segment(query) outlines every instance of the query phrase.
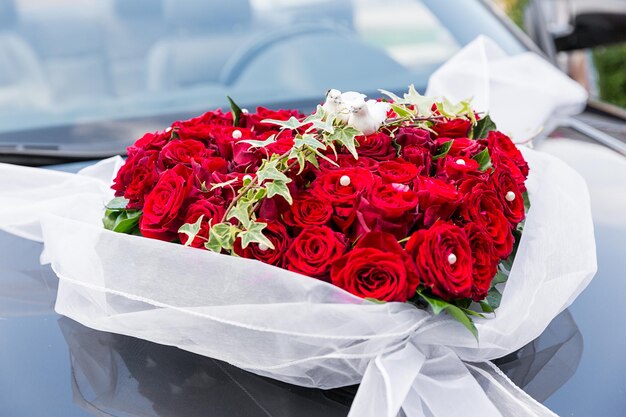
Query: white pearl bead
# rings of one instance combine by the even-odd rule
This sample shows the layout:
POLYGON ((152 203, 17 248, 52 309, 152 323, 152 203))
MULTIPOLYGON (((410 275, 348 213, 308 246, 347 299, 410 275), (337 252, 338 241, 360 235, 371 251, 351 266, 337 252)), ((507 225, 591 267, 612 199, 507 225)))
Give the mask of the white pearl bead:
POLYGON ((515 193, 512 191, 508 191, 506 194, 505 199, 510 202, 514 201, 516 197, 515 193))
POLYGON ((233 130, 232 134, 231 134, 233 139, 240 139, 242 136, 242 132, 239 130, 233 130))
POLYGON ((457 262, 457 258, 455 254, 454 253, 450 253, 447 259, 450 265, 454 265, 457 262))
POLYGON ((253 180, 251 179, 253 179, 251 175, 247 174, 243 176, 243 180, 244 182, 251 181, 253 180))
POLYGON ((266 244, 262 243, 260 243, 259 242, 258 247, 259 250, 264 252, 268 250, 269 248, 266 244))
POLYGON ((173 129, 171 127, 167 127, 165 130, 166 133, 168 133, 173 129))
POLYGON ((456 164, 461 165, 466 165, 465 161, 462 159, 458 159, 454 162, 456 162, 456 164))
POLYGON ((351 182, 350 176, 344 175, 340 177, 340 185, 345 186, 349 186, 351 182))
POLYGON ((241 111, 243 114, 249 114, 249 110, 245 108, 242 108, 241 111))

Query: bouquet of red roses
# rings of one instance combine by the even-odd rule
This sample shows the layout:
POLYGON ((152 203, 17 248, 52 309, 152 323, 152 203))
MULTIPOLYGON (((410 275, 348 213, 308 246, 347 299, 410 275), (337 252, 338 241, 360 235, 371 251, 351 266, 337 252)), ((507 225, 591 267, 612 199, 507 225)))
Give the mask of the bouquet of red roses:
POLYGON ((146 134, 128 149, 128 158, 115 179, 113 187, 118 197, 108 204, 103 223, 109 229, 256 260, 331 283, 359 297, 381 302, 398 301, 449 313, 477 335, 471 316, 482 316, 474 307, 479 305, 483 313, 491 313, 499 306, 501 294, 495 286, 507 280, 528 207, 525 183, 529 170, 526 161, 510 139, 499 131, 489 117, 475 114, 467 101, 456 104, 424 98, 411 86, 403 98, 384 91, 388 98, 374 102, 355 92, 328 91, 325 103, 308 116, 291 109, 275 111, 259 107, 255 114, 241 109, 231 100, 232 112, 211 111, 188 121, 178 121, 165 131, 146 134))

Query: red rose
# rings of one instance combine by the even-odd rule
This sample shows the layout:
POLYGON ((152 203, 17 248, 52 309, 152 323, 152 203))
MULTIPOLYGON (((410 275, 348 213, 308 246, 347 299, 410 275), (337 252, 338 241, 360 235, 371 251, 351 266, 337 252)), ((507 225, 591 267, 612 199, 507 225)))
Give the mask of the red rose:
POLYGON ((142 235, 146 237, 169 241, 176 239, 178 228, 183 224, 181 212, 184 208, 183 205, 191 189, 193 181, 190 178, 191 170, 183 165, 176 165, 178 166, 164 172, 159 179, 156 185, 146 197, 142 216, 140 222, 140 230, 142 235))
MULTIPOLYGON (((225 211, 225 203, 220 197, 210 197, 206 198, 202 197, 193 203, 189 205, 185 214, 183 223, 195 223, 202 214, 203 216, 200 231, 191 243, 191 247, 202 248, 208 239, 210 226, 220 223, 225 211)), ((179 234, 179 238, 182 243, 187 242, 188 236, 184 234, 179 234)))
POLYGON ((359 219, 355 233, 356 236, 372 231, 380 231, 390 233, 397 239, 405 238, 410 228, 414 225, 417 214, 418 195, 406 185, 394 183, 396 184, 383 184, 378 186, 373 189, 368 198, 362 198, 357 213, 357 219, 359 219))
POLYGON ((157 181, 159 177, 156 167, 156 163, 158 156, 158 152, 154 150, 136 152, 126 160, 125 164, 120 168, 112 185, 112 189, 116 191, 115 196, 123 196, 129 200, 127 207, 133 209, 140 209, 144 203, 145 195, 150 191, 157 181))
POLYGON ((359 145, 357 149, 359 156, 368 157, 377 160, 386 160, 395 158, 397 152, 392 143, 392 138, 384 133, 380 132, 365 136, 359 136, 355 138, 359 145))
POLYGON ((504 214, 514 227, 525 218, 525 209, 523 196, 516 181, 513 177, 509 168, 501 164, 490 177, 490 182, 498 197, 502 205, 504 214))
POLYGON ((473 223, 469 223, 465 227, 466 234, 468 235, 470 246, 472 252, 473 268, 472 274, 473 278, 472 294, 471 298, 477 302, 483 300, 486 296, 491 287, 491 283, 497 272, 497 267, 499 260, 491 239, 482 229, 473 223))
POLYGON ((336 158, 332 153, 328 156, 331 160, 336 162, 336 165, 332 164, 324 159, 319 159, 319 168, 321 172, 332 170, 334 170, 352 167, 358 167, 363 168, 369 171, 375 171, 378 164, 378 162, 371 158, 359 155, 359 159, 355 159, 351 154, 338 154, 336 158))
POLYGON ((526 191, 524 182, 528 175, 529 171, 529 167, 522 154, 509 137, 497 131, 490 131, 486 141, 487 142, 492 162, 496 169, 503 164, 508 166, 511 170, 512 174, 516 180, 521 191, 526 191))
POLYGON ((262 107, 257 107, 256 113, 248 114, 243 117, 243 121, 246 127, 251 128, 260 133, 268 131, 277 131, 279 127, 276 125, 269 123, 263 123, 262 121, 266 119, 281 120, 285 121, 291 117, 295 117, 302 120, 305 116, 300 113, 296 110, 287 110, 283 109, 277 110, 273 110, 262 107))
POLYGON ((430 227, 437 219, 446 220, 452 215, 460 203, 460 198, 459 194, 454 186, 444 181, 428 177, 418 177, 418 187, 417 192, 419 200, 419 210, 424 213, 422 222, 425 227, 430 227))
MULTIPOLYGON (((484 146, 479 142, 471 139, 463 138, 452 139, 452 144, 446 156, 453 157, 459 156, 470 158, 474 156, 484 149, 484 146)), ((451 139, 443 137, 437 140, 438 147, 447 142, 451 140, 451 139)))
POLYGON ((285 263, 288 270, 303 274, 311 277, 323 279, 327 278, 330 270, 331 264, 343 254, 346 248, 344 236, 325 226, 311 226, 303 229, 297 237, 293 239, 287 251, 285 263))
POLYGON ((293 197, 293 202, 289 209, 283 216, 284 220, 288 225, 303 228, 310 226, 319 226, 327 224, 330 220, 333 210, 328 201, 316 198, 307 194, 293 197))
POLYGON ((360 196, 369 191, 373 185, 374 179, 373 175, 367 170, 360 168, 344 168, 322 172, 313 182, 310 189, 311 194, 317 198, 327 201, 333 206, 334 213, 332 219, 345 234, 356 218, 356 209, 360 196), (344 186, 340 181, 344 179, 344 186))
POLYGON ((432 149, 434 143, 429 132, 424 129, 412 127, 404 127, 398 129, 395 133, 395 140, 397 144, 403 147, 408 146, 417 146, 424 147, 428 149, 432 149))
POLYGON ((510 223, 504 214, 502 206, 497 196, 491 187, 486 184, 479 182, 470 180, 460 185, 459 190, 465 195, 460 210, 461 215, 466 221, 474 223, 487 233, 492 240, 498 257, 505 259, 509 256, 513 248, 514 238, 512 234, 510 223))
POLYGON ((412 261, 393 236, 382 232, 372 232, 367 234, 357 243, 353 249, 332 264, 331 273, 331 280, 333 284, 357 296, 364 298, 372 298, 383 301, 395 301, 404 302, 415 295, 419 280, 412 261))
POLYGON ((413 164, 400 159, 382 162, 378 165, 378 172, 384 183, 390 183, 411 184, 416 178, 419 173, 419 169, 413 164))
POLYGON ((270 240, 275 249, 266 248, 256 243, 251 243, 244 249, 241 245, 240 239, 237 239, 234 244, 233 250, 241 257, 258 260, 265 263, 281 267, 284 265, 285 250, 289 247, 289 237, 286 228, 282 223, 276 222, 268 222, 260 218, 258 221, 267 223, 267 227, 263 229, 262 233, 270 240))
POLYGON ((440 178, 455 181, 461 180, 472 175, 480 176, 485 175, 484 172, 479 170, 480 166, 477 161, 471 158, 460 156, 447 156, 439 160, 438 174, 436 175, 440 178))
POLYGON ((132 145, 129 149, 129 156, 133 151, 133 149, 160 150, 171 138, 171 131, 163 132, 146 133, 132 145))
POLYGON ((432 160, 432 154, 430 149, 422 146, 416 145, 409 145, 401 148, 401 156, 409 162, 415 165, 418 169, 419 175, 428 176, 430 172, 431 168, 432 160))
POLYGON ((170 168, 179 164, 191 165, 191 161, 199 161, 207 156, 207 150, 203 143, 195 140, 187 140, 183 141, 179 140, 173 140, 163 147, 159 155, 160 165, 166 168, 170 168))
MULTIPOLYGON (((216 145, 220 156, 228 160, 232 159, 234 154, 235 144, 243 140, 257 139, 255 134, 248 129, 231 126, 212 127, 210 134, 211 139, 216 145)), ((249 145, 242 143, 243 147, 240 149, 247 152, 249 145)))
POLYGON ((429 288, 433 293, 445 300, 470 298, 472 294, 472 256, 469 242, 466 234, 461 228, 451 223, 442 221, 436 223, 428 229, 421 229, 414 233, 407 243, 406 249, 414 258, 418 273, 425 286, 429 288))
POLYGON ((455 119, 445 122, 438 122, 431 128, 437 133, 438 137, 453 138, 463 138, 468 136, 469 131, 471 127, 471 121, 464 119, 455 119))

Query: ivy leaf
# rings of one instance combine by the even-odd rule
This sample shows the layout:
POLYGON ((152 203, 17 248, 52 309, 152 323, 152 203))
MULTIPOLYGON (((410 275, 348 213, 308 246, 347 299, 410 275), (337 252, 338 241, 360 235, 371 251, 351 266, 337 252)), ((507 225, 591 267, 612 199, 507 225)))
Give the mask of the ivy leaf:
POLYGON ((326 145, 321 142, 312 134, 305 134, 303 135, 298 135, 294 140, 294 147, 300 149, 305 146, 314 149, 325 149, 326 145))
POLYGON ((310 115, 304 119, 303 124, 307 124, 309 123, 312 125, 306 130, 309 131, 315 129, 323 131, 323 132, 332 133, 334 132, 334 128, 333 124, 334 118, 332 117, 326 117, 326 113, 322 106, 318 105, 315 113, 310 115))
POLYGON ((293 202, 289 189, 284 181, 274 180, 276 181, 268 182, 264 185, 267 191, 267 198, 271 198, 277 195, 281 196, 291 205, 293 202))
POLYGON ((485 171, 491 167, 492 167, 492 162, 490 157, 488 148, 486 146, 485 149, 473 157, 473 159, 477 161, 479 165, 479 169, 482 171, 485 171))
POLYGON ((401 105, 395 104, 391 104, 390 106, 395 113, 400 117, 405 118, 409 118, 414 116, 412 112, 407 108, 401 105))
POLYGON ((199 232, 201 228, 201 223, 205 215, 201 215, 194 224, 188 223, 184 224, 178 229, 178 233, 181 233, 187 235, 187 239, 183 246, 190 246, 193 241, 199 232))
POLYGON ((438 153, 432 157, 432 160, 436 160, 444 157, 447 155, 451 148, 454 140, 450 140, 443 143, 439 149, 438 148, 438 153))
POLYGON ((475 115, 471 107, 471 100, 465 100, 453 105, 447 98, 443 98, 442 102, 436 104, 437 108, 442 115, 448 118, 457 118, 460 116, 466 115, 472 122, 472 124, 476 124, 475 115))
POLYGON ((497 129, 496 124, 492 120, 488 114, 482 120, 477 121, 476 125, 471 129, 470 137, 474 139, 480 139, 487 138, 489 132, 497 129))
POLYGON ((237 219, 243 226, 247 228, 250 224, 251 220, 250 219, 250 208, 254 202, 239 200, 235 206, 230 209, 225 220, 229 220, 233 218, 237 219))
POLYGON ((260 140, 242 140, 238 142, 240 142, 249 144, 252 148, 264 148, 269 145, 275 142, 275 135, 270 135, 267 139, 262 141, 260 140))
POLYGON ((126 208, 129 201, 129 200, 123 197, 115 197, 106 204, 106 209, 113 210, 122 210, 126 208))
POLYGON ((133 234, 137 228, 138 223, 142 213, 140 210, 109 209, 107 209, 103 218, 103 225, 105 229, 120 233, 133 234))
POLYGON ((417 293, 424 299, 433 310, 433 314, 437 315, 444 311, 466 327, 474 336, 478 342, 478 332, 472 320, 467 313, 467 312, 455 305, 435 297, 425 295, 422 289, 418 289, 417 293))
POLYGON ((435 102, 435 99, 431 97, 423 96, 416 90, 413 84, 409 85, 408 93, 404 93, 404 98, 406 103, 414 105, 417 109, 419 114, 426 117, 432 115, 432 106, 435 102))
POLYGON ((261 123, 272 124, 279 126, 282 128, 294 130, 308 123, 301 122, 292 115, 287 121, 281 120, 269 119, 265 119, 261 121, 261 123))
POLYGON ((234 226, 228 223, 219 223, 209 228, 209 240, 205 243, 205 247, 213 252, 220 253, 224 250, 228 251, 232 249, 234 241, 234 226))
POLYGON ((266 160, 261 167, 257 172, 258 183, 261 184, 266 180, 278 180, 288 182, 289 178, 283 173, 277 169, 278 160, 266 160))
POLYGON ((237 236, 241 239, 241 243, 243 250, 251 243, 263 244, 269 248, 274 250, 274 246, 270 240, 264 235, 263 235, 262 231, 268 224, 261 222, 251 222, 245 231, 240 232, 237 236))
POLYGON ((346 147, 346 148, 352 155, 356 159, 358 159, 358 154, 356 150, 357 143, 355 137, 363 134, 358 130, 352 127, 347 126, 340 129, 336 129, 335 132, 328 137, 329 140, 337 142, 346 147))
POLYGON ((233 113, 233 125, 238 127, 239 126, 240 118, 242 113, 242 109, 238 106, 230 96, 226 96, 230 104, 232 115, 233 113))
POLYGON ((217 188, 221 188, 229 185, 234 183, 238 181, 238 178, 234 178, 232 179, 221 183, 217 183, 211 184, 210 192, 217 188))

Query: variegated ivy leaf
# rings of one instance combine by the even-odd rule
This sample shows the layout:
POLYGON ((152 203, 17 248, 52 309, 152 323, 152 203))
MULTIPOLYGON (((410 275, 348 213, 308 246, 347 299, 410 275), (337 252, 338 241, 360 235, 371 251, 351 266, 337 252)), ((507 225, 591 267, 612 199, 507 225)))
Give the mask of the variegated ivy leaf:
POLYGON ((211 188, 210 189, 211 191, 215 189, 224 187, 234 183, 238 181, 238 179, 237 178, 233 178, 233 179, 220 183, 211 184, 211 188))
POLYGON ((239 200, 235 206, 230 209, 225 220, 229 220, 234 218, 238 220, 243 226, 247 228, 251 223, 250 216, 250 209, 253 203, 254 202, 248 201, 239 200))
POLYGON ((465 100, 453 105, 447 98, 443 98, 442 102, 436 104, 437 108, 441 114, 445 116, 450 118, 454 118, 465 115, 472 121, 472 125, 476 123, 475 115, 471 107, 471 99, 465 100))
POLYGON ((274 249, 274 246, 270 240, 262 233, 263 229, 268 225, 262 222, 251 222, 249 226, 245 231, 241 231, 238 236, 241 240, 241 244, 244 249, 251 243, 262 244, 266 246, 270 249, 274 249))
POLYGON ((409 85, 408 93, 404 93, 405 103, 414 105, 417 109, 419 115, 426 117, 430 116, 432 113, 432 106, 435 102, 435 99, 431 97, 423 96, 416 90, 413 84, 409 85))
POLYGON ((355 147, 359 145, 358 144, 355 137, 363 134, 360 131, 352 127, 346 126, 335 130, 333 134, 329 135, 328 139, 332 141, 337 142, 346 147, 346 148, 352 155, 356 159, 358 159, 358 154, 355 147))
POLYGON ((231 223, 218 223, 210 228, 209 233, 209 239, 205 245, 206 248, 214 252, 219 253, 223 250, 229 251, 232 250, 235 238, 235 234, 237 230, 231 223))
POLYGON ((279 195, 283 197, 290 205, 293 203, 292 197, 286 182, 276 180, 271 182, 267 182, 265 185, 267 192, 267 197, 270 198, 274 197, 275 195, 279 195))
POLYGON ((261 167, 257 172, 258 183, 261 184, 266 180, 276 180, 287 181, 288 177, 277 168, 279 161, 278 159, 265 160, 261 167))
POLYGON ((305 146, 306 146, 312 149, 325 149, 326 145, 321 142, 317 139, 315 135, 311 134, 306 134, 302 135, 297 135, 294 141, 294 148, 300 149, 305 146))
POLYGON ((404 106, 395 104, 390 105, 392 109, 399 117, 404 118, 410 118, 415 116, 415 114, 408 108, 404 106))
POLYGON ((281 127, 281 128, 293 130, 297 129, 302 126, 308 123, 300 122, 296 117, 291 116, 287 121, 281 120, 269 119, 265 119, 260 122, 268 124, 273 124, 281 127))
POLYGON ((249 144, 251 147, 256 148, 263 148, 275 142, 275 135, 270 135, 267 139, 262 141, 260 140, 241 140, 240 142, 249 144))
POLYGON ((178 229, 178 233, 186 234, 187 238, 185 243, 184 241, 184 245, 187 246, 191 245, 191 244, 199 232, 201 228, 201 224, 204 217, 202 214, 195 223, 188 223, 184 224, 178 229))

